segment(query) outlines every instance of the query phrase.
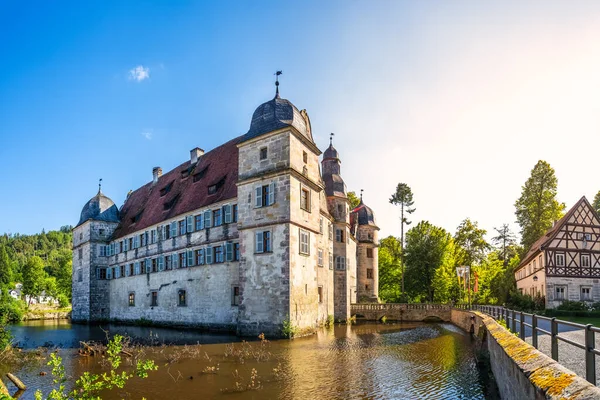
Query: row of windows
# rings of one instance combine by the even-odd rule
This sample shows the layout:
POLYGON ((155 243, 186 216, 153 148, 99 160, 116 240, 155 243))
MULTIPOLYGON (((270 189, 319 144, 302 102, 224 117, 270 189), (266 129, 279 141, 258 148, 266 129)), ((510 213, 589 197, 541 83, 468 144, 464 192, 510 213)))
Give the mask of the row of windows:
MULTIPOLYGON (((555 286, 555 292, 554 300, 560 301, 568 299, 568 288, 565 284, 565 286, 555 286)), ((579 295, 581 301, 593 301, 592 290, 592 286, 581 286, 580 289, 580 297, 579 295)))
MULTIPOLYGON (((188 305, 187 298, 187 292, 183 289, 179 289, 177 292, 177 306, 184 307, 188 305)), ((231 289, 231 306, 239 306, 240 291, 238 286, 233 286, 231 289)), ((150 292, 150 307, 159 307, 159 290, 154 290, 150 292)), ((135 292, 129 292, 128 297, 128 304, 131 308, 136 306, 136 296, 135 292)))
POLYGON ((239 243, 228 242, 223 245, 214 246, 165 255, 162 255, 155 258, 147 258, 145 260, 113 267, 97 269, 97 279, 115 279, 130 276, 139 275, 143 273, 151 273, 206 264, 221 263, 228 261, 239 261, 240 255, 239 243))
MULTIPOLYGON (((540 255, 537 260, 535 259, 528 265, 517 272, 517 279, 521 279, 533 273, 538 270, 543 268, 542 259, 542 255, 540 255)), ((564 252, 559 253, 555 253, 554 258, 554 262, 556 267, 562 267, 566 266, 566 256, 564 252)), ((579 267, 591 267, 591 254, 579 254, 579 267)), ((597 263, 593 266, 596 268, 600 267, 600 264, 597 263)))
POLYGON ((101 245, 99 250, 100 256, 110 256, 148 245, 180 235, 225 224, 237 222, 237 204, 229 205, 229 204, 215 210, 207 210, 194 216, 190 215, 179 221, 173 221, 170 223, 123 240, 106 245, 101 245))

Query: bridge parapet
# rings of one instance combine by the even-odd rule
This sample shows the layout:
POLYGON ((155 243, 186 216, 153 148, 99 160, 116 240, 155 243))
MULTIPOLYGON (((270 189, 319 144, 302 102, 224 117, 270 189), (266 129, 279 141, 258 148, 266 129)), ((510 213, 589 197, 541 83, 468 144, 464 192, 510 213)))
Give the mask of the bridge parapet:
POLYGON ((351 304, 351 314, 360 320, 373 321, 379 320, 385 316, 387 320, 406 321, 421 321, 429 319, 438 319, 444 321, 451 321, 451 306, 443 304, 417 304, 395 303, 378 304, 376 303, 369 303, 365 304, 351 304))

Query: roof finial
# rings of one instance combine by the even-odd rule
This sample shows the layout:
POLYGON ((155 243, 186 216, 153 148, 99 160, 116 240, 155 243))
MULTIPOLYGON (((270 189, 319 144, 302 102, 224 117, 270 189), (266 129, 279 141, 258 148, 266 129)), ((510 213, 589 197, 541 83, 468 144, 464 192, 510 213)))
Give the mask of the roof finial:
POLYGON ((363 199, 363 191, 365 190, 361 189, 360 190, 360 200, 362 203, 363 199))
POLYGON ((279 84, 278 77, 284 72, 281 70, 277 71, 276 70, 275 76, 276 74, 276 83, 275 81, 276 89, 276 94, 275 98, 280 98, 279 93, 279 84))
POLYGON ((332 146, 332 143, 333 137, 335 134, 336 133, 330 133, 330 146, 332 146))
POLYGON ((100 178, 99 181, 99 193, 101 193, 101 186, 102 178, 100 178))

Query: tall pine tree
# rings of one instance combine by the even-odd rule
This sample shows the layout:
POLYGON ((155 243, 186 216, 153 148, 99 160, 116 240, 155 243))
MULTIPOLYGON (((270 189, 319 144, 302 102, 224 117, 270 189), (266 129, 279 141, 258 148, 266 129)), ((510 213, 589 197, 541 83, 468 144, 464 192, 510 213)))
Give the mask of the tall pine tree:
POLYGON ((532 244, 545 233, 548 229, 552 227, 553 222, 559 219, 563 216, 565 208, 565 203, 560 203, 556 200, 557 190, 557 180, 554 169, 546 161, 540 160, 531 171, 531 175, 522 187, 522 193, 519 199, 515 203, 517 221, 521 228, 521 243, 525 253, 529 250, 532 244))
POLYGON ((593 204, 592 205, 596 212, 600 214, 600 191, 598 191, 593 200, 593 204))
POLYGON ((415 208, 412 208, 414 204, 412 189, 405 183, 398 183, 395 193, 393 193, 389 201, 392 205, 399 205, 401 208, 401 251, 400 255, 402 275, 401 290, 403 295, 405 291, 405 281, 404 276, 405 272, 404 259, 404 249, 405 245, 404 236, 404 226, 410 225, 412 221, 408 221, 407 216, 415 211, 415 208))

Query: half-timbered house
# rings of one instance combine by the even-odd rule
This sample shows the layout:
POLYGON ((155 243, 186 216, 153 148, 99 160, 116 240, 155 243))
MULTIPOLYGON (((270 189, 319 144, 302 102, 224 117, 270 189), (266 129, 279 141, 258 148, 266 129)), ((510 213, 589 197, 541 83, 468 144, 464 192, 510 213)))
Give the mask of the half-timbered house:
POLYGON ((593 302, 600 301, 600 218, 589 202, 584 196, 544 235, 535 242, 515 271, 516 284, 519 291, 523 294, 534 296, 545 296, 546 308, 555 308, 566 300, 574 301, 593 302))

